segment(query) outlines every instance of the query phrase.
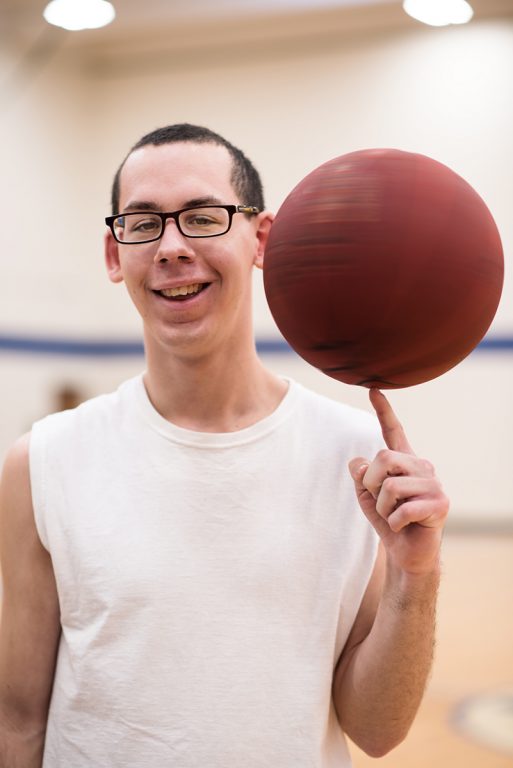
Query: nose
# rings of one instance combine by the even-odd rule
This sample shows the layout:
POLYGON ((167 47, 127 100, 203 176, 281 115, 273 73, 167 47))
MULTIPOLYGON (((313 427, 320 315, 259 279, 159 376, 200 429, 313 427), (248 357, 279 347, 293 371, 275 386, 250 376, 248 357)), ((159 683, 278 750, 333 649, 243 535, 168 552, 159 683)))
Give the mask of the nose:
POLYGON ((194 252, 190 240, 181 234, 174 220, 168 218, 164 226, 164 230, 160 239, 156 244, 157 248, 154 258, 155 263, 163 263, 175 260, 191 260, 194 256, 194 252))

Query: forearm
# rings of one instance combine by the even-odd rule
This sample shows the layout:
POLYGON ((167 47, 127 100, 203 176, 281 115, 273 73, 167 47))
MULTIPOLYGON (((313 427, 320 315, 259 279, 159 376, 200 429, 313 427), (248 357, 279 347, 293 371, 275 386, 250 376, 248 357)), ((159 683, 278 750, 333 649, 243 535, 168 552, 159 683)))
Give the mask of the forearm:
POLYGON ((372 756, 379 756, 387 752, 403 740, 412 723, 421 701, 432 662, 434 643, 436 603, 439 580, 438 566, 425 575, 408 576, 388 566, 383 592, 372 629, 366 638, 350 652, 340 673, 335 676, 333 695, 335 705, 342 728, 353 741, 372 756))

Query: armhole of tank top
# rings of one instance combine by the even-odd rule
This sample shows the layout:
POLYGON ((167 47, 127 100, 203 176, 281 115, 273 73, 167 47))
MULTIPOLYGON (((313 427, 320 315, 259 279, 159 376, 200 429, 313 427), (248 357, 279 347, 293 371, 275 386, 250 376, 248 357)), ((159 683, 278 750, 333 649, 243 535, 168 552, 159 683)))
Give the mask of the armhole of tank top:
POLYGON ((48 545, 45 522, 46 518, 46 441, 44 438, 44 430, 37 424, 33 426, 30 437, 29 450, 29 470, 33 512, 36 529, 41 542, 44 548, 48 551, 48 545))
POLYGON ((360 576, 358 589, 359 595, 354 597, 352 608, 352 618, 347 622, 346 629, 346 633, 342 632, 342 627, 346 623, 347 607, 347 596, 342 594, 339 603, 336 635, 337 639, 336 643, 338 647, 337 652, 334 657, 334 667, 336 666, 355 620, 376 565, 379 547, 379 535, 367 521, 367 532, 363 534, 366 545, 367 554, 365 558, 366 562, 365 567, 366 573, 360 576), (340 641, 341 635, 345 635, 345 639, 340 641))

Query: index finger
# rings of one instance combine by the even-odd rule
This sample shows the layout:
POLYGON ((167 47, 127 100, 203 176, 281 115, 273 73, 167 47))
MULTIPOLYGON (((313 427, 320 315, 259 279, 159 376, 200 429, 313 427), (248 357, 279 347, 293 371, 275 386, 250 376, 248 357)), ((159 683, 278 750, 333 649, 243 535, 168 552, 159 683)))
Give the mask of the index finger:
POLYGON ((403 428, 401 424, 387 399, 379 389, 371 388, 369 394, 369 398, 378 418, 386 445, 391 450, 414 455, 414 452, 409 443, 403 428))

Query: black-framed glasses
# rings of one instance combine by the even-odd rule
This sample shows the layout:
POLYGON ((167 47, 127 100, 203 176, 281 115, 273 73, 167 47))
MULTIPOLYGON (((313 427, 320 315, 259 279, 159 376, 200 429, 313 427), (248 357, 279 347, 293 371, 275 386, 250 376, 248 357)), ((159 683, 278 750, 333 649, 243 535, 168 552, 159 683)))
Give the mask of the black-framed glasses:
POLYGON ((162 237, 167 220, 173 218, 181 234, 189 238, 200 238, 220 236, 229 231, 234 213, 241 213, 252 215, 259 213, 259 209, 255 206, 237 205, 208 205, 199 207, 190 207, 172 212, 142 211, 131 212, 105 217, 105 223, 109 226, 116 241, 122 244, 136 244, 154 242, 162 237))

